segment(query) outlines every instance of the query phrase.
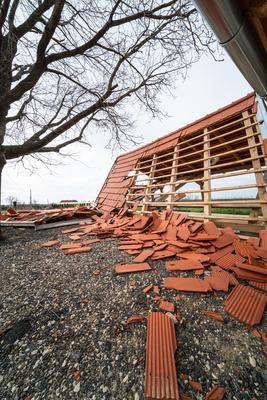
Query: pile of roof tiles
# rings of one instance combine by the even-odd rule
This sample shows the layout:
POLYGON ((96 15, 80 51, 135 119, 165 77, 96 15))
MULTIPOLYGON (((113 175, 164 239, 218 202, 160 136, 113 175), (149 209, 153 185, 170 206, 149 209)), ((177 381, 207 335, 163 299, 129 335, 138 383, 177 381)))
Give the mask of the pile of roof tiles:
POLYGON ((35 224, 45 224, 55 222, 68 220, 80 218, 89 218, 94 215, 102 215, 102 212, 92 206, 78 206, 74 207, 61 209, 61 208, 56 209, 30 210, 15 210, 12 208, 7 209, 5 214, 0 215, 0 221, 31 222, 35 224))
MULTIPOLYGON (((66 230, 62 232, 70 234, 71 243, 61 245, 61 249, 67 254, 91 251, 87 245, 104 238, 110 237, 119 238, 118 249, 135 256, 131 264, 118 264, 115 269, 117 274, 134 273, 153 270, 148 261, 167 259, 165 267, 170 275, 164 279, 163 284, 165 289, 203 293, 207 294, 216 291, 228 292, 232 288, 223 306, 227 312, 240 321, 252 326, 261 322, 267 300, 267 296, 263 292, 267 290, 267 230, 262 230, 258 238, 252 237, 246 240, 241 240, 231 227, 218 229, 213 222, 198 222, 188 218, 187 214, 174 212, 167 210, 162 213, 153 212, 148 216, 135 214, 131 215, 127 209, 123 209, 116 215, 92 216, 93 222, 81 222, 79 227, 66 230), (179 272, 194 272, 195 277, 183 277, 171 276, 172 271, 179 272), (87 235, 95 235, 96 239, 84 240, 87 235)), ((180 396, 178 390, 174 355, 176 348, 176 341, 174 331, 174 322, 179 319, 179 313, 174 314, 174 304, 164 300, 159 296, 160 292, 158 286, 150 285, 143 289, 144 294, 152 290, 156 295, 155 299, 160 301, 159 309, 167 313, 151 312, 148 315, 146 371, 145 376, 145 399, 186 399, 186 396, 180 396)), ((215 387, 207 394, 206 399, 223 399, 225 392, 223 388, 215 387)), ((219 321, 223 321, 222 314, 207 310, 202 313, 219 321)), ((143 320, 143 316, 131 316, 127 322, 131 323, 143 320)), ((192 382, 192 386, 198 391, 197 382, 192 382)), ((55 243, 49 242, 43 245, 54 245, 59 242, 55 243)))

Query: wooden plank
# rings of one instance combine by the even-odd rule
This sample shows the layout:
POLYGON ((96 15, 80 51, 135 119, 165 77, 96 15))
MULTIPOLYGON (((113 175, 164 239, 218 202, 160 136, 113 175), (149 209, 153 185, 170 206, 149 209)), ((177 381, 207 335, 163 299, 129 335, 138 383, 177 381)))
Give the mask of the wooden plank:
POLYGON ((172 203, 175 201, 174 195, 175 191, 175 185, 177 174, 178 167, 179 161, 179 144, 177 144, 174 149, 174 153, 173 156, 171 173, 172 175, 170 179, 170 184, 171 192, 173 192, 168 195, 167 204, 168 202, 168 208, 172 209, 173 207, 172 203))
MULTIPOLYGON (((246 117, 247 118, 242 117, 242 118, 235 120, 227 124, 225 124, 217 128, 213 129, 209 131, 210 134, 226 128, 227 127, 231 126, 240 122, 245 121, 243 120, 248 118, 246 117)), ((180 143, 183 144, 196 139, 199 138, 203 137, 204 135, 203 131, 200 131, 200 134, 198 135, 193 136, 187 139, 181 141, 180 143)), ((159 159, 168 156, 166 155, 171 155, 173 154, 173 150, 172 152, 164 154, 165 155, 157 155, 157 159, 159 159)), ((140 165, 149 161, 145 160, 144 161, 140 161, 140 165)), ((238 128, 241 130, 242 129, 243 131, 243 126, 242 128, 238 128)), ((216 138, 212 138, 212 140, 214 139, 216 138)), ((256 114, 251 114, 254 115, 256 114)), ((196 145, 195 143, 194 146, 196 145)), ((231 133, 230 131, 229 133, 231 133)), ((228 135, 228 132, 227 133, 228 135)), ((181 150, 182 152, 182 149, 181 150)))
MULTIPOLYGON (((151 189, 147 186, 145 190, 144 199, 143 201, 142 212, 147 211, 148 206, 147 205, 149 199, 149 195, 151 191, 151 189)), ((149 178, 149 180, 153 179, 154 173, 155 175, 156 163, 157 157, 155 153, 153 156, 153 157, 150 169, 149 178)))
POLYGON ((211 213, 211 191, 210 193, 211 185, 211 181, 206 179, 204 179, 210 177, 210 152, 209 143, 208 138, 209 140, 209 135, 208 128, 205 128, 204 131, 205 134, 203 138, 204 138, 205 142, 203 144, 203 156, 204 160, 203 164, 204 168, 203 177, 203 188, 204 192, 203 196, 204 208, 204 221, 208 221, 209 216, 211 213))
MULTIPOLYGON (((266 204, 267 198, 266 188, 262 185, 266 182, 264 182, 264 177, 262 172, 255 172, 255 176, 256 182, 258 186, 258 194, 259 198, 262 202, 262 213, 264 218, 266 219, 267 217, 267 208, 266 204)), ((244 121, 244 125, 246 128, 246 133, 248 144, 250 148, 250 156, 252 157, 256 157, 259 155, 258 151, 258 147, 256 144, 255 138, 250 134, 254 131, 252 127, 248 127, 249 123, 248 119, 249 115, 248 111, 246 111, 242 114, 245 119, 244 121)), ((251 162, 255 171, 259 169, 261 165, 259 160, 255 160, 251 162)), ((262 152, 264 155, 264 150, 262 145, 261 148, 262 152)), ((252 117, 253 119, 254 121, 254 117, 252 117)))

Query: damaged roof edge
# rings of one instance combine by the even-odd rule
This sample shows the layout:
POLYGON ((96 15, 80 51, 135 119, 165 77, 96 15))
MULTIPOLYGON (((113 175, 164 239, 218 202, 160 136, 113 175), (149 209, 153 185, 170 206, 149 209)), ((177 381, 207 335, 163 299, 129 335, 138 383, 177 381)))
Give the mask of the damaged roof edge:
POLYGON ((267 54, 266 46, 267 36, 267 20, 266 9, 264 10, 264 2, 253 3, 242 0, 238 2, 227 0, 223 1, 219 0, 194 0, 197 7, 205 18, 221 44, 226 50, 240 71, 259 96, 267 101, 267 66, 266 62, 267 54))

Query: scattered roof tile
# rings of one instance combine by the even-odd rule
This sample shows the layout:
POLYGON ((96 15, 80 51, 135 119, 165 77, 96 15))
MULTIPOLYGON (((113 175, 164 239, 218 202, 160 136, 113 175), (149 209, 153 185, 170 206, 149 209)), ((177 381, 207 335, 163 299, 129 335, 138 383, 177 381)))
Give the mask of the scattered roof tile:
POLYGON ((91 247, 80 247, 78 248, 68 249, 64 251, 64 254, 68 255, 71 254, 75 254, 89 252, 91 249, 91 247))
POLYGON ((198 392, 202 392, 203 391, 202 384, 198 382, 190 380, 189 379, 189 384, 194 390, 198 392))
POLYGON ((155 250, 151 250, 145 249, 147 250, 143 250, 136 258, 134 258, 133 262, 137 263, 138 262, 143 262, 147 260, 147 259, 153 255, 154 251, 155 250))
POLYGON ((182 291, 203 292, 207 292, 211 290, 211 288, 207 281, 194 278, 184 278, 172 277, 168 277, 164 279, 164 287, 167 289, 174 289, 182 291))
POLYGON ((249 325, 254 325, 260 323, 263 315, 267 300, 267 296, 260 292, 250 287, 239 284, 235 287, 227 298, 224 304, 224 307, 227 312, 240 321, 245 323, 249 325))
POLYGON ((146 293, 150 291, 153 287, 153 285, 151 284, 147 286, 143 289, 144 294, 145 293, 146 293))
POLYGON ((224 396, 225 396, 226 390, 223 388, 218 386, 214 386, 207 394, 205 397, 205 400, 223 400, 224 396))
POLYGON ((177 347, 175 333, 174 322, 167 316, 159 312, 151 312, 148 314, 147 329, 146 362, 145 371, 144 394, 144 398, 147 400, 159 400, 161 399, 176 400, 180 399, 178 387, 178 382, 176 372, 175 360, 174 355, 177 347))
POLYGON ((220 313, 208 310, 203 310, 202 313, 207 316, 218 321, 224 322, 224 318, 220 313))
POLYGON ((180 271, 193 270, 197 269, 201 269, 203 268, 202 264, 198 261, 194 260, 186 259, 185 260, 181 260, 167 261, 166 264, 166 269, 168 272, 180 270, 180 271))
POLYGON ((174 312, 175 308, 174 304, 170 302, 162 300, 159 305, 159 308, 162 310, 172 313, 174 312))
POLYGON ((119 274, 130 273, 146 271, 152 270, 149 264, 145 262, 143 263, 127 264, 118 264, 115 268, 115 272, 119 274))
POLYGON ((135 315, 128 317, 127 322, 127 324, 130 324, 138 322, 142 322, 142 321, 146 320, 146 317, 145 317, 141 315, 135 315))
POLYGON ((53 247, 55 245, 60 243, 59 240, 51 240, 47 242, 41 244, 41 247, 53 247))
POLYGON ((225 247, 233 243, 234 239, 231 235, 227 233, 224 233, 220 236, 219 236, 217 240, 213 241, 213 243, 212 243, 215 247, 220 249, 225 247))

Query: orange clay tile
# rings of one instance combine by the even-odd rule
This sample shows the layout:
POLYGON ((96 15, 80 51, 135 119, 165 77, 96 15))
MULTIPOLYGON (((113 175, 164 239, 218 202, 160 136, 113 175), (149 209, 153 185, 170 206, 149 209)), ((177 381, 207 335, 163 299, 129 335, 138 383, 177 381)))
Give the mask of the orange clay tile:
POLYGON ((62 231, 62 233, 66 234, 75 232, 79 230, 81 228, 77 227, 79 228, 73 228, 67 229, 62 231))
POLYGON ((154 241, 145 241, 143 244, 143 248, 148 248, 154 246, 154 241))
POLYGON ((205 279, 209 284, 213 290, 220 291, 228 292, 228 288, 230 283, 229 274, 225 271, 221 271, 216 272, 212 272, 212 275, 209 277, 205 277, 205 279))
POLYGON ((173 303, 166 301, 161 301, 159 305, 159 308, 164 311, 166 311, 172 313, 174 312, 175 307, 173 303))
MULTIPOLYGON (((203 223, 201 222, 195 222, 191 227, 191 229, 190 227, 192 233, 196 232, 201 226, 202 228, 203 223)), ((206 233, 208 233, 207 231, 206 233)))
POLYGON ((267 278, 265 275, 256 273, 251 271, 245 270, 246 269, 235 268, 234 271, 238 278, 248 280, 265 283, 267 283, 267 278))
POLYGON ((194 235, 193 240, 196 241, 212 241, 217 239, 218 237, 218 235, 209 235, 205 233, 199 233, 196 235, 194 235))
POLYGON ((224 304, 225 311, 226 311, 238 320, 252 326, 261 322, 267 301, 267 297, 263 293, 256 290, 250 287, 239 284, 235 287, 227 298, 224 304))
POLYGON ((52 247, 57 244, 60 243, 59 240, 52 240, 47 242, 46 242, 42 244, 41 243, 41 247, 52 247))
POLYGON ((234 249, 233 245, 229 245, 220 250, 218 250, 212 254, 211 253, 210 258, 211 262, 215 262, 226 254, 228 254, 232 253, 234 249))
POLYGON ((180 252, 182 253, 177 253, 177 257, 187 259, 193 260, 195 261, 206 262, 210 260, 210 257, 202 254, 197 254, 193 252, 180 252))
POLYGON ((158 400, 162 399, 175 400, 180 400, 178 385, 178 381, 176 372, 175 357, 174 357, 177 346, 175 333, 174 322, 167 316, 159 312, 150 312, 148 315, 147 325, 146 358, 144 392, 144 398, 147 400, 158 400))
POLYGON ((257 288, 258 289, 265 291, 267 291, 267 283, 261 282, 249 281, 248 283, 252 286, 257 288))
POLYGON ((134 258, 133 262, 143 262, 147 260, 147 258, 151 257, 153 255, 154 251, 155 250, 151 250, 147 249, 145 250, 143 250, 138 256, 134 258))
POLYGON ((181 241, 175 240, 172 240, 168 241, 168 243, 177 247, 182 248, 190 248, 191 246, 191 244, 190 243, 186 243, 181 241))
POLYGON ((233 243, 234 239, 231 235, 227 233, 223 233, 218 239, 212 242, 212 243, 215 247, 220 249, 225 247, 233 243))
POLYGON ((164 279, 164 287, 167 289, 174 289, 182 291, 203 292, 207 292, 211 290, 211 288, 207 281, 199 279, 193 278, 182 278, 172 277, 168 277, 164 279))
POLYGON ((148 293, 153 287, 153 285, 151 284, 147 286, 143 289, 143 291, 144 293, 148 293))
POLYGON ((205 397, 205 400, 223 400, 224 396, 226 392, 227 391, 223 388, 218 386, 214 386, 207 394, 205 397))
POLYGON ((202 313, 207 316, 218 321, 219 321, 223 322, 224 320, 223 316, 220 313, 208 310, 203 310, 202 313))
POLYGON ((258 330, 254 329, 252 332, 252 335, 257 338, 261 339, 262 335, 261 334, 258 330))
POLYGON ((76 241, 81 239, 82 238, 78 235, 71 235, 68 237, 72 240, 76 241))
POLYGON ((160 251, 166 248, 167 247, 167 243, 165 243, 158 245, 154 246, 154 251, 160 251))
POLYGON ((175 298, 176 301, 180 301, 182 298, 182 296, 178 295, 176 295, 175 298))
POLYGON ((130 255, 135 255, 140 254, 140 251, 138 250, 125 250, 126 253, 130 255))
POLYGON ((119 274, 130 273, 146 271, 152 270, 149 264, 144 262, 144 263, 126 264, 118 264, 115 268, 115 272, 119 274))
POLYGON ((236 266, 239 268, 253 272, 260 274, 266 275, 267 277, 267 269, 266 267, 262 267, 254 266, 249 264, 241 263, 236 263, 236 266))
POLYGON ((186 225, 183 224, 178 227, 177 236, 181 239, 182 239, 186 242, 189 238, 191 233, 189 229, 186 225))
POLYGON ((267 249, 259 247, 258 248, 256 252, 257 255, 262 258, 267 259, 267 249))
POLYGON ((121 250, 137 250, 142 248, 143 246, 143 244, 135 244, 133 245, 124 245, 118 246, 118 249, 121 250))
POLYGON ((203 391, 202 384, 198 382, 190 380, 189 379, 189 384, 194 390, 198 392, 202 392, 203 391))
POLYGON ((153 256, 151 256, 151 259, 154 260, 166 258, 174 256, 176 253, 166 250, 162 250, 164 251, 158 251, 154 252, 153 256))
POLYGON ((98 239, 89 239, 91 240, 82 241, 81 244, 82 246, 86 246, 94 243, 100 242, 100 240, 98 239))
POLYGON ((204 269, 197 269, 199 270, 195 270, 194 272, 196 276, 200 276, 204 274, 204 269))
POLYGON ((222 256, 222 257, 215 261, 216 265, 217 265, 225 269, 231 269, 235 266, 237 262, 241 262, 242 263, 246 259, 242 257, 239 255, 233 254, 229 253, 231 254, 226 254, 222 256))
POLYGON ((204 231, 209 235, 216 235, 218 237, 220 234, 220 232, 216 225, 212 222, 205 222, 203 225, 204 231))
POLYGON ((60 248, 62 250, 71 249, 83 247, 81 245, 81 243, 65 243, 61 245, 60 248))
POLYGON ((127 322, 127 324, 130 324, 138 322, 142 322, 142 321, 146 320, 146 317, 145 317, 141 315, 135 315, 128 317, 127 322))
POLYGON ((198 261, 188 259, 186 260, 181 260, 167 261, 166 264, 166 271, 170 272, 173 271, 185 271, 190 270, 201 269, 203 268, 202 264, 198 261))
POLYGON ((193 398, 189 396, 182 393, 180 393, 180 400, 193 400, 193 398))
POLYGON ((68 249, 64 251, 64 254, 72 254, 83 253, 88 252, 92 249, 89 247, 79 247, 81 248, 68 249))
POLYGON ((238 254, 243 257, 248 257, 250 256, 255 257, 256 253, 255 249, 253 247, 249 242, 241 240, 234 240, 233 244, 236 254, 238 254))
POLYGON ((160 294, 160 290, 159 286, 155 285, 153 287, 153 292, 158 295, 160 294))

